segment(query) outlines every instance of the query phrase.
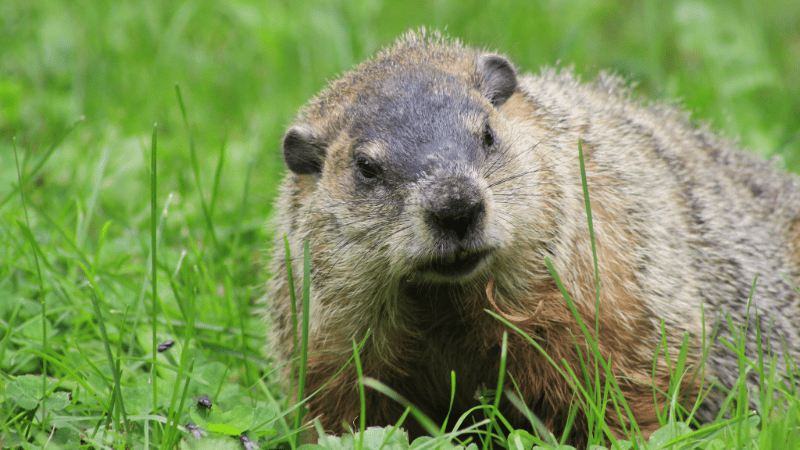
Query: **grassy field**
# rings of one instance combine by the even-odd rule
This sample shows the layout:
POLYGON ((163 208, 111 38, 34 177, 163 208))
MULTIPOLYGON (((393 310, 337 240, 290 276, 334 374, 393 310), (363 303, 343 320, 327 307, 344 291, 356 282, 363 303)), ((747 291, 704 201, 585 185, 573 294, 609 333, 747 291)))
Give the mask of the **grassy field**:
MULTIPOLYGON (((264 345, 264 324, 254 312, 267 272, 262 269, 272 203, 283 168, 278 142, 297 109, 329 80, 392 41, 399 33, 422 25, 439 28, 474 45, 501 50, 526 71, 537 71, 541 65, 571 65, 587 79, 610 67, 637 83, 636 93, 652 99, 680 98, 697 121, 708 121, 755 153, 780 156, 790 171, 800 171, 800 2, 789 0, 763 2, 712 0, 622 2, 598 1, 424 1, 288 2, 205 1, 167 2, 65 0, 46 2, 11 0, 0 3, 0 446, 32 448, 242 448, 241 433, 263 448, 294 446, 293 406, 288 404, 264 345), (191 421, 215 433, 198 441, 182 426, 191 421), (169 340, 175 345, 160 353, 156 347, 169 340), (214 401, 209 411, 203 405, 203 393, 214 401)), ((745 411, 697 436, 674 426, 661 434, 661 445, 678 436, 685 447, 698 438, 698 448, 775 448, 798 433, 800 410, 797 400, 768 409, 761 427, 745 411)), ((380 447, 383 429, 366 435, 366 441, 331 441, 325 445, 380 447)), ((538 442, 538 438, 518 434, 519 441, 504 441, 507 448, 538 442)), ((447 445, 440 440, 416 442, 416 446, 447 445)), ((407 448, 394 434, 388 446, 407 448)))

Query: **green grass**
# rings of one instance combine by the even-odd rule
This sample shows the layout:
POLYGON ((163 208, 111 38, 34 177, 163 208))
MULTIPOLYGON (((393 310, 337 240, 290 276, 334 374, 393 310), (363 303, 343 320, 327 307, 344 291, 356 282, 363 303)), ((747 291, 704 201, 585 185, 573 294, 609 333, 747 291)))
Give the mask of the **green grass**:
MULTIPOLYGON (((502 50, 526 71, 559 61, 589 78, 610 67, 638 82, 637 93, 653 99, 681 98, 696 120, 707 121, 760 154, 781 156, 790 170, 800 171, 800 4, 794 0, 642 2, 388 2, 253 2, 25 1, 0 1, 0 435, 3 446, 172 448, 182 438, 186 445, 238 448, 240 441, 221 436, 245 433, 263 448, 293 442, 293 405, 288 405, 264 345, 264 325, 254 310, 267 274, 263 268, 271 205, 282 169, 278 140, 298 108, 327 82, 405 31, 423 24, 444 29, 472 44, 502 50), (181 428, 190 421, 218 433, 197 441, 181 428), (192 399, 205 393, 214 401, 209 411, 192 399), (156 345, 175 340, 173 348, 158 354, 156 345)), ((715 437, 674 426, 664 428, 663 439, 702 439, 706 449, 743 444, 775 449, 800 421, 798 401, 771 404, 770 383, 760 400, 765 412, 757 428, 744 410, 718 422, 715 437)), ((377 449, 389 430, 374 430, 349 443, 377 449)), ((502 440, 509 447, 548 439, 516 433, 502 440)))

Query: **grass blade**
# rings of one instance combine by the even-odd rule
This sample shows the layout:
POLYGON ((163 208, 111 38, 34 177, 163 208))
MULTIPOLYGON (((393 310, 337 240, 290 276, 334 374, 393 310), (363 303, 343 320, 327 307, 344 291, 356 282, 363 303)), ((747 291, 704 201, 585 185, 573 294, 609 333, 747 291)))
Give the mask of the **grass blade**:
POLYGON ((97 320, 98 325, 100 329, 107 357, 114 376, 114 395, 123 419, 125 434, 128 448, 132 448, 131 434, 126 430, 130 430, 127 414, 124 405, 120 384, 120 374, 114 357, 111 350, 103 316, 100 309, 96 290, 97 286, 93 285, 91 292, 91 299, 97 320))
MULTIPOLYGON (((30 222, 26 205, 26 200, 24 194, 24 186, 26 183, 23 179, 19 161, 17 149, 15 143, 13 146, 17 172, 18 186, 25 219, 25 226, 18 222, 25 236, 29 241, 34 249, 33 255, 39 288, 39 293, 41 300, 42 340, 42 349, 44 353, 48 349, 47 340, 47 308, 46 295, 43 284, 43 280, 38 255, 42 252, 30 229, 30 222)), ((47 384, 47 358, 42 359, 42 393, 41 408, 42 426, 46 422, 47 416, 46 400, 47 384)), ((56 147, 54 144, 46 157, 35 170, 36 172, 41 167, 52 152, 56 147)), ((0 207, 2 206, 2 202, 0 202, 0 207)))
MULTIPOLYGON (((82 117, 76 121, 54 141, 33 169, 29 172, 24 177, 20 175, 17 186, 15 186, 9 194, 0 201, 0 208, 16 195, 17 191, 22 189, 22 187, 28 183, 38 173, 53 154, 58 147, 66 138, 85 118, 82 117)), ((17 163, 18 175, 21 174, 18 161, 17 163)), ((16 145, 14 144, 15 159, 16 157, 16 145)))
MULTIPOLYGON (((200 179, 200 171, 196 151, 194 140, 188 121, 186 110, 180 89, 180 86, 176 84, 175 89, 184 123, 187 130, 189 141, 190 158, 193 172, 198 191, 198 196, 200 200, 206 224, 207 229, 212 239, 215 250, 219 251, 219 246, 210 210, 205 200, 200 179)), ((224 160, 224 144, 222 150, 218 164, 217 171, 221 170, 222 163, 224 160)))
MULTIPOLYGON (((150 253, 151 257, 151 298, 152 302, 151 309, 152 355, 151 379, 152 389, 153 412, 156 413, 158 408, 158 380, 156 368, 158 364, 157 357, 158 354, 157 349, 158 342, 157 335, 157 319, 160 311, 158 298, 157 281, 157 231, 158 227, 157 186, 158 169, 157 162, 157 124, 154 123, 151 142, 150 199, 150 213, 151 249, 150 253)), ((154 437, 158 441, 158 434, 154 430, 154 437)))

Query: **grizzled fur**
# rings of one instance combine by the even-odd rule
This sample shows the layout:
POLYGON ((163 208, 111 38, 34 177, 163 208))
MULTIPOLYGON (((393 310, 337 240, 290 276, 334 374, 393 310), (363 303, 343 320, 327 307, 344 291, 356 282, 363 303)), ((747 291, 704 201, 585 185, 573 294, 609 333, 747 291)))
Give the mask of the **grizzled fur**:
MULTIPOLYGON (((292 359, 291 310, 282 237, 289 236, 297 299, 301 298, 302 242, 310 240, 311 276, 308 393, 326 386, 309 401, 310 417, 319 417, 327 430, 340 433, 360 414, 355 371, 351 366, 330 382, 352 354, 352 343, 371 333, 360 355, 365 375, 383 381, 439 422, 448 414, 451 370, 456 372, 455 418, 477 404, 475 389, 496 386, 502 337, 509 328, 485 312, 489 309, 503 315, 536 340, 555 361, 566 360, 576 374, 581 372, 577 342, 586 356, 583 335, 544 263, 549 258, 590 329, 599 321, 598 344, 645 436, 658 427, 654 391, 661 408, 685 334, 688 338, 688 367, 681 384, 681 399, 692 402, 710 381, 729 389, 738 375, 737 356, 718 340, 734 341, 727 317, 739 328, 747 323, 747 300, 756 277, 747 335, 746 356, 756 360, 756 312, 765 350, 777 356, 782 371, 785 348, 800 361, 800 304, 794 288, 800 266, 800 185, 796 178, 689 123, 687 115, 666 104, 643 105, 631 98, 622 80, 607 74, 590 83, 581 83, 567 70, 544 69, 539 75, 520 75, 505 57, 465 47, 459 42, 423 30, 406 34, 394 45, 332 83, 302 110, 282 142, 288 169, 277 204, 277 229, 269 293, 273 351, 282 360, 292 359), (600 271, 600 309, 595 309, 595 279, 578 157, 579 139, 584 151, 600 271), (670 363, 657 348, 662 340, 662 322, 670 363)), ((571 404, 581 407, 573 388, 537 349, 516 333, 509 333, 507 369, 527 405, 554 433, 564 429, 571 404)), ((367 390, 367 423, 377 425, 394 424, 404 409, 389 398, 367 390)), ((714 388, 699 409, 700 420, 711 420, 720 409, 724 391, 714 388)), ((510 403, 503 403, 504 415, 518 428, 530 424, 510 403)), ((628 424, 609 409, 609 427, 621 437, 628 424)), ((585 443, 585 415, 580 412, 571 441, 585 443)), ((423 431, 410 421, 412 435, 423 431)))

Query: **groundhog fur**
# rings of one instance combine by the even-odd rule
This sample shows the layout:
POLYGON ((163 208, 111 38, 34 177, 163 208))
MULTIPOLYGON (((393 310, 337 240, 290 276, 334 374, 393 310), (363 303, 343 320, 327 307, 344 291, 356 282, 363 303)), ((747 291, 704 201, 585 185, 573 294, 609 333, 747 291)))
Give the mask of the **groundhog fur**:
MULTIPOLYGON (((287 169, 276 205, 276 229, 268 294, 272 353, 284 363, 293 359, 292 314, 283 237, 289 237, 297 310, 301 311, 303 242, 309 240, 311 261, 307 393, 321 390, 308 401, 309 419, 318 417, 328 432, 341 433, 358 422, 360 411, 356 369, 352 363, 336 376, 353 355, 353 343, 368 337, 359 355, 364 374, 391 387, 440 424, 451 409, 451 370, 457 374, 450 423, 478 403, 475 390, 497 387, 503 333, 508 332, 506 382, 545 425, 558 436, 565 428, 571 406, 579 411, 568 440, 580 446, 587 440, 587 419, 579 391, 557 371, 541 351, 486 310, 505 317, 536 341, 559 365, 563 359, 582 380, 581 360, 588 361, 588 343, 544 261, 549 259, 609 366, 644 437, 659 427, 656 408, 666 408, 670 376, 680 380, 679 404, 702 400, 695 418, 712 421, 739 375, 738 358, 720 339, 733 343, 740 328, 746 326, 746 357, 758 361, 757 324, 764 354, 776 357, 778 370, 786 372, 785 355, 800 362, 800 302, 795 288, 800 270, 800 185, 798 179, 743 151, 703 127, 696 126, 675 105, 636 101, 621 78, 604 73, 591 83, 580 82, 569 70, 543 69, 539 75, 521 75, 505 56, 466 47, 460 42, 423 29, 405 34, 393 45, 331 83, 303 108, 281 141, 287 169), (584 156, 600 278, 599 305, 596 309, 594 267, 578 154, 580 140, 584 156), (685 335, 688 349, 686 373, 672 375, 685 335), (757 276, 749 312, 747 305, 757 276)), ((366 424, 395 424, 405 408, 377 391, 366 389, 366 424)), ((630 437, 630 423, 610 405, 605 420, 616 437, 630 437)), ((501 410, 513 427, 530 428, 530 421, 504 397, 501 410)), ((404 425, 413 437, 425 432, 410 418, 404 425)), ((597 375, 605 386, 605 371, 588 364, 590 381, 597 375)), ((752 388, 760 381, 751 369, 747 381, 752 388)))

